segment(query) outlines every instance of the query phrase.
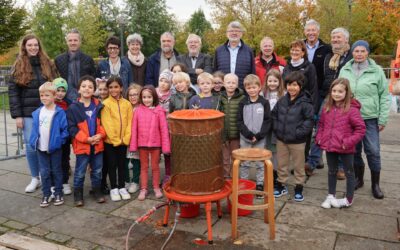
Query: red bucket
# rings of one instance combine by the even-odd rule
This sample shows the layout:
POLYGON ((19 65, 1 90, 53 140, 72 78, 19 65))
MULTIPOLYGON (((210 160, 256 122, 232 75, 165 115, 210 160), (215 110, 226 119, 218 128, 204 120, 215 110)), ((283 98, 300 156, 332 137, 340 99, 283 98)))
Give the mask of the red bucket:
MULTIPOLYGON (((239 186, 238 190, 255 190, 256 186, 256 183, 252 181, 244 179, 239 179, 239 186)), ((238 196, 238 201, 240 204, 249 205, 253 205, 254 194, 242 194, 238 196)), ((238 216, 246 216, 251 214, 253 210, 249 210, 239 209, 238 207, 238 216)), ((230 213, 231 211, 231 203, 229 198, 228 200, 228 209, 230 213)), ((228 179, 228 181, 232 186, 232 181, 228 179)))
POLYGON ((200 211, 200 204, 186 203, 180 203, 180 217, 183 218, 191 218, 196 217, 199 215, 200 211))

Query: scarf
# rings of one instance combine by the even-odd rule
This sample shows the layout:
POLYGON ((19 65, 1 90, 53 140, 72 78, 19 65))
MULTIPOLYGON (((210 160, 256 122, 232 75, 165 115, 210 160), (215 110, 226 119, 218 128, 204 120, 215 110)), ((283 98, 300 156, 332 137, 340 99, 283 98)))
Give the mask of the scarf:
POLYGON ((139 53, 139 54, 135 56, 136 55, 133 55, 129 50, 128 53, 127 53, 129 61, 134 65, 139 67, 140 66, 144 63, 144 59, 145 59, 143 54, 140 50, 139 53))
POLYGON ((110 59, 109 58, 110 74, 115 76, 119 76, 121 74, 119 74, 121 66, 121 61, 119 57, 118 60, 116 64, 114 66, 112 63, 110 59))
POLYGON ((358 77, 364 72, 368 69, 369 65, 368 60, 363 61, 365 62, 358 63, 354 62, 352 66, 353 71, 356 76, 358 77))
POLYGON ((340 62, 340 57, 344 55, 350 48, 349 43, 348 45, 347 43, 342 46, 337 48, 332 47, 333 56, 332 57, 330 60, 329 64, 329 68, 332 70, 336 71, 339 66, 340 62))
POLYGON ((296 61, 291 60, 291 64, 293 67, 297 67, 304 63, 304 58, 301 58, 301 59, 295 62, 296 61))

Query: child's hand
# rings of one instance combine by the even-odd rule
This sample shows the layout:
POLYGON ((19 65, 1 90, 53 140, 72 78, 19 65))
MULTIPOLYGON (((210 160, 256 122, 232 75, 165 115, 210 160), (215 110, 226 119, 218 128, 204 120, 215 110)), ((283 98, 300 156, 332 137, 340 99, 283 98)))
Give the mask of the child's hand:
POLYGON ((87 143, 92 145, 93 141, 93 137, 88 137, 87 142, 87 143))
POLYGON ((251 141, 252 143, 256 143, 257 141, 256 137, 253 137, 251 141))

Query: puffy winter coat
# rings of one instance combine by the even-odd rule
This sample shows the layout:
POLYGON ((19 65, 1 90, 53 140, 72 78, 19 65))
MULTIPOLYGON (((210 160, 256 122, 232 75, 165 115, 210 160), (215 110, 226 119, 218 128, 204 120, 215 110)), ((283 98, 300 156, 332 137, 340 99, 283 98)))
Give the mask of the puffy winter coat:
POLYGON ((118 100, 110 96, 103 101, 104 108, 101 111, 101 122, 106 132, 107 138, 106 136, 105 142, 114 146, 129 145, 130 140, 131 136, 131 124, 133 113, 133 109, 131 103, 125 99, 121 98, 118 100))
POLYGON ((328 152, 333 152, 347 154, 355 153, 355 147, 357 143, 361 141, 365 134, 366 128, 365 123, 361 116, 360 111, 361 105, 357 100, 353 99, 351 102, 351 106, 349 112, 344 112, 343 108, 334 107, 328 112, 323 108, 319 122, 318 129, 315 141, 320 147, 328 152))
POLYGON ((376 64, 374 60, 368 58, 369 67, 361 75, 357 77, 353 72, 352 66, 354 62, 354 59, 350 60, 340 71, 339 77, 344 77, 350 81, 350 86, 355 98, 361 103, 361 114, 364 119, 373 119, 378 118, 378 125, 386 125, 389 113, 389 103, 390 103, 388 87, 388 82, 381 67, 376 64))
MULTIPOLYGON (((67 111, 67 116, 68 122, 69 132, 72 138, 72 143, 73 149, 75 154, 83 154, 90 155, 91 151, 91 145, 87 141, 90 136, 88 124, 86 118, 85 109, 82 102, 76 101, 70 105, 67 111)), ((96 108, 95 112, 96 120, 96 127, 95 134, 101 134, 103 139, 107 138, 106 137, 106 133, 104 129, 100 123, 100 112, 103 106, 97 99, 91 99, 95 102, 96 108)), ((94 145, 95 154, 104 151, 104 144, 102 139, 98 144, 94 145)))
POLYGON ((189 104, 188 106, 189 101, 192 97, 196 95, 195 89, 189 88, 189 92, 188 93, 184 93, 178 92, 172 95, 169 104, 169 113, 171 113, 177 110, 188 109, 189 109, 189 104))
POLYGON ((239 103, 246 97, 241 89, 237 88, 234 94, 231 98, 228 98, 226 91, 221 91, 221 112, 225 113, 224 120, 224 129, 223 136, 224 140, 240 139, 239 138, 238 116, 239 110, 239 103))
POLYGON ((287 75, 289 75, 291 72, 298 71, 302 72, 304 76, 304 86, 303 88, 309 92, 311 99, 313 104, 314 110, 317 113, 319 109, 319 100, 318 102, 319 97, 317 79, 317 75, 315 70, 315 66, 311 63, 305 58, 303 63, 300 65, 295 67, 290 63, 288 63, 285 67, 282 74, 283 79, 285 79, 287 75))
POLYGON ((282 67, 286 66, 286 61, 282 58, 278 56, 274 52, 272 55, 273 57, 270 62, 267 63, 262 57, 261 52, 255 59, 256 74, 260 79, 262 87, 263 87, 265 83, 265 79, 266 75, 271 69, 275 69, 280 71, 280 67, 282 67))
POLYGON ((163 153, 167 154, 171 152, 170 146, 170 142, 165 110, 159 105, 153 108, 147 107, 141 104, 137 109, 136 107, 134 114, 132 122, 132 132, 131 130, 132 138, 131 136, 129 151, 137 151, 141 147, 161 147, 163 153))
MULTIPOLYGON (((49 138, 48 147, 48 153, 52 153, 58 149, 61 149, 62 146, 66 141, 69 136, 68 129, 68 125, 65 113, 63 109, 57 106, 56 106, 54 115, 51 121, 49 138)), ((40 136, 39 127, 39 118, 41 109, 45 106, 41 106, 41 107, 35 110, 32 114, 33 121, 32 128, 31 137, 30 135, 29 142, 30 146, 36 150, 39 140, 40 136)))
POLYGON ((290 100, 290 96, 288 93, 278 101, 274 108, 272 112, 273 125, 273 129, 278 140, 279 140, 287 144, 298 144, 306 142, 307 137, 311 134, 314 123, 313 121, 314 111, 309 93, 305 91, 301 91, 299 95, 292 101, 290 100))

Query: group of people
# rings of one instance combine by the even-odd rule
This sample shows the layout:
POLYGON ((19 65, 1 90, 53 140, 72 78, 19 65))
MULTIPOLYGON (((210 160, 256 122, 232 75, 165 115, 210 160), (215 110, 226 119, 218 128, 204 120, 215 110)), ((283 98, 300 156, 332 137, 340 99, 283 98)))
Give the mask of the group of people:
MULTIPOLYGON (((180 109, 217 109, 225 114, 222 151, 225 178, 231 178, 232 150, 249 147, 267 148, 273 152, 275 198, 288 193, 289 166, 294 166, 295 188, 294 201, 304 201, 303 190, 306 175, 312 176, 316 168, 323 168, 322 152, 326 151, 329 190, 323 208, 352 206, 354 190, 363 186, 365 164, 361 156, 363 146, 371 173, 372 193, 375 198, 384 198, 379 184, 381 166, 379 142, 379 133, 386 126, 389 108, 388 86, 383 71, 369 56, 370 51, 367 41, 359 40, 350 46, 348 30, 340 27, 332 30, 330 46, 319 39, 320 25, 314 20, 308 20, 304 29, 306 39, 293 41, 290 45, 290 58, 287 62, 275 53, 273 39, 265 36, 260 43, 260 53, 254 57, 253 49, 247 46, 242 39, 244 29, 237 20, 227 26, 227 41, 216 49, 214 58, 201 52, 201 37, 191 33, 186 40, 188 53, 180 55, 174 48, 175 40, 172 33, 166 32, 160 36, 160 48, 147 59, 141 51, 142 37, 136 33, 128 36, 126 41, 129 49, 126 56, 120 57, 121 40, 113 36, 107 39, 105 46, 109 58, 99 62, 96 68, 94 60, 80 50, 81 38, 78 30, 71 30, 66 36, 68 51, 56 57, 53 63, 46 54, 38 38, 31 34, 23 38, 9 85, 9 96, 11 116, 16 119, 17 127, 23 130, 27 160, 33 178, 24 191, 33 192, 42 184, 43 198, 40 206, 47 207, 54 198, 54 205, 64 204, 63 195, 74 193, 75 206, 83 206, 83 182, 89 166, 92 188, 91 192, 99 204, 105 201, 104 195, 109 194, 112 201, 131 199, 130 193, 139 191, 138 200, 144 200, 148 194, 148 169, 151 168, 153 192, 157 198, 162 198, 161 183, 167 182, 171 174, 171 144, 167 120, 168 114, 180 109), (346 178, 346 196, 342 199, 336 198, 336 180, 346 178), (71 143, 76 159, 72 191, 69 184, 71 143), (161 153, 164 157, 165 177, 161 182, 159 164, 161 153)), ((256 163, 256 189, 263 190, 264 173, 262 163, 256 163)), ((243 162, 240 168, 240 178, 249 178, 250 162, 243 162)))

